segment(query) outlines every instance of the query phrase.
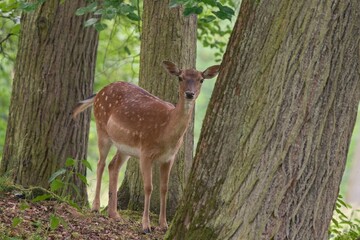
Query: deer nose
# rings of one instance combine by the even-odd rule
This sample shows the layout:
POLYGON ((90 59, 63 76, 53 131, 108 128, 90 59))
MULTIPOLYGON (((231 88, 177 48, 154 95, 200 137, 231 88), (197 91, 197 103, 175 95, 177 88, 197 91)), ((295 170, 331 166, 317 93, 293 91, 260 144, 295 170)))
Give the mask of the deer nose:
POLYGON ((189 91, 185 91, 186 98, 189 99, 193 99, 194 97, 194 92, 189 91))

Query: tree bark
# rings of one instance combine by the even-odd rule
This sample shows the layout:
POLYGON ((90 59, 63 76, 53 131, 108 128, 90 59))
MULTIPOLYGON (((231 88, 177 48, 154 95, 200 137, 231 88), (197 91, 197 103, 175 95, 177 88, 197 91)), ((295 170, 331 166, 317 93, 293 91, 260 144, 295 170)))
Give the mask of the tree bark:
MULTIPOLYGON (((86 159, 90 112, 81 116, 77 123, 71 119, 71 112, 76 102, 92 94, 98 37, 97 32, 92 28, 84 28, 83 23, 89 16, 75 16, 76 9, 86 5, 86 0, 67 1, 60 3, 62 1, 48 0, 33 12, 23 14, 21 22, 21 34, 19 44, 19 51, 17 56, 7 131, 3 158, 1 164, 0 174, 8 174, 16 183, 26 186, 35 185, 45 187, 50 187, 48 182, 50 175, 63 166, 68 157, 81 160, 86 159)), ((67 192, 72 194, 76 202, 87 203, 86 185, 78 178, 74 177, 70 182, 79 188, 79 195, 69 189, 67 192)), ((79 172, 85 176, 86 172, 85 167, 79 163, 77 167, 79 172)))
MULTIPOLYGON (((168 74, 162 66, 162 60, 168 60, 172 61, 182 68, 194 68, 196 56, 196 16, 184 17, 182 13, 183 9, 179 8, 175 8, 169 9, 169 1, 161 1, 145 0, 144 3, 142 32, 141 37, 140 74, 139 85, 160 98, 173 103, 177 102, 178 96, 178 80, 168 74)), ((193 154, 193 124, 192 122, 184 138, 184 143, 178 154, 170 176, 167 213, 169 217, 173 216, 184 187, 186 177, 190 170, 193 154)), ((124 180, 119 190, 118 195, 120 209, 128 208, 134 210, 142 210, 144 201, 143 184, 138 161, 129 160, 127 167, 124 180)), ((152 193, 150 210, 157 213, 159 212, 160 203, 159 194, 159 166, 156 164, 153 169, 153 182, 154 188, 152 193)))
POLYGON ((292 1, 285 0, 263 1, 244 0, 223 61, 221 70, 208 108, 189 180, 182 200, 166 239, 327 239, 329 226, 339 189, 340 181, 343 173, 350 139, 355 121, 360 94, 359 68, 360 14, 360 2, 356 0, 292 1))

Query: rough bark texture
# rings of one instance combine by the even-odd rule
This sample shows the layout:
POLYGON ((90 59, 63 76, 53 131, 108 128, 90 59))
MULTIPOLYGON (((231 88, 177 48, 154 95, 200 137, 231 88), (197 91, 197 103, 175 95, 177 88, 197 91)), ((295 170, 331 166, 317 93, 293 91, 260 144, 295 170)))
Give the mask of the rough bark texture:
POLYGON ((222 64, 222 69, 209 105, 193 166, 181 205, 175 216, 166 239, 242 239, 247 240, 264 239, 327 239, 328 229, 338 192, 360 97, 359 61, 360 19, 360 2, 356 0, 291 1, 285 0, 262 1, 244 0, 222 64))
MULTIPOLYGON (((82 115, 77 123, 72 120, 70 114, 76 102, 88 96, 92 93, 98 36, 97 32, 91 28, 84 28, 83 23, 89 16, 78 17, 74 14, 77 8, 85 6, 86 0, 65 1, 61 5, 60 1, 50 0, 31 13, 23 14, 21 22, 22 29, 19 44, 19 51, 17 56, 7 131, 3 158, 1 164, 0 174, 7 174, 11 176, 14 182, 26 186, 35 185, 45 187, 49 186, 48 180, 52 173, 64 166, 66 159, 70 157, 81 160, 86 158, 89 123, 89 113, 82 115)), ((81 190, 78 202, 87 202, 86 185, 79 179, 75 177, 70 181, 81 190)), ((77 170, 85 176, 86 169, 80 163, 77 170)))
MULTIPOLYGON (((160 98, 175 104, 178 99, 178 80, 166 72, 162 65, 162 60, 169 60, 175 63, 181 68, 195 68, 196 50, 196 16, 184 17, 181 8, 175 8, 169 9, 169 1, 161 1, 145 0, 144 3, 142 34, 141 35, 140 78, 139 85, 160 98)), ((184 146, 180 149, 171 172, 169 186, 167 215, 170 217, 174 215, 179 200, 185 185, 185 180, 190 170, 193 152, 193 124, 192 122, 184 138, 184 146)), ((118 192, 119 208, 127 208, 135 210, 142 210, 144 198, 142 178, 140 172, 138 161, 131 159, 128 162, 124 180, 118 192)), ((150 210, 158 214, 160 205, 159 194, 159 172, 158 165, 153 166, 153 182, 154 188, 152 193, 150 210)))

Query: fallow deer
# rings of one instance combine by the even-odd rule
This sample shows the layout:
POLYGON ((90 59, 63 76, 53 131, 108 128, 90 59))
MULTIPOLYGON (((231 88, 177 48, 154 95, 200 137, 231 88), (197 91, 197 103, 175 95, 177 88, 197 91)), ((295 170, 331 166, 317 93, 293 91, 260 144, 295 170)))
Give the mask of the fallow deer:
POLYGON ((169 73, 179 78, 179 100, 175 107, 170 103, 162 100, 143 89, 130 83, 122 82, 112 83, 105 87, 98 93, 78 103, 73 112, 74 119, 81 112, 93 104, 98 138, 99 158, 97 166, 97 178, 95 198, 93 202, 92 211, 99 211, 101 180, 107 155, 111 146, 116 145, 117 152, 108 167, 109 171, 109 194, 108 213, 111 218, 119 219, 120 217, 117 211, 117 186, 119 170, 130 156, 139 158, 144 187, 145 200, 142 221, 142 227, 145 233, 150 231, 149 209, 152 190, 152 166, 154 161, 158 161, 160 165, 160 208, 159 223, 161 228, 167 228, 166 211, 166 197, 168 189, 168 180, 175 157, 182 143, 184 134, 189 124, 196 99, 198 97, 203 80, 215 77, 219 70, 219 65, 212 66, 201 72, 194 69, 180 69, 173 63, 169 61, 163 61, 163 65, 169 73))

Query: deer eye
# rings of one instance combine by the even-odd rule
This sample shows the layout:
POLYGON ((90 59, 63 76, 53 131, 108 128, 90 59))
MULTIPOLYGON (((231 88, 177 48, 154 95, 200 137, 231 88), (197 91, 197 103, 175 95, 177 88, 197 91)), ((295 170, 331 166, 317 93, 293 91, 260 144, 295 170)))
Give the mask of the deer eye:
POLYGON ((203 83, 204 81, 204 79, 202 79, 201 78, 200 83, 203 83))
POLYGON ((180 81, 184 80, 180 77, 177 79, 180 81))

